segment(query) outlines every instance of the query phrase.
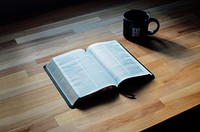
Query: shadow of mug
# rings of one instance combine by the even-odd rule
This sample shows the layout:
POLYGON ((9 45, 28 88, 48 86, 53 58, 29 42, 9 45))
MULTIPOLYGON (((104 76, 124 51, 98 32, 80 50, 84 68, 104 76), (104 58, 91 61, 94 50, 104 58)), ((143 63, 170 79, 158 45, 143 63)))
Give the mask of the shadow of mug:
POLYGON ((150 18, 152 17, 146 12, 141 10, 128 10, 130 11, 126 11, 123 15, 123 34, 126 39, 130 41, 139 41, 146 38, 148 35, 152 35, 159 31, 160 25, 158 20, 154 18, 150 18), (156 23, 156 27, 153 31, 149 31, 148 28, 150 23, 152 23, 152 22, 156 23))

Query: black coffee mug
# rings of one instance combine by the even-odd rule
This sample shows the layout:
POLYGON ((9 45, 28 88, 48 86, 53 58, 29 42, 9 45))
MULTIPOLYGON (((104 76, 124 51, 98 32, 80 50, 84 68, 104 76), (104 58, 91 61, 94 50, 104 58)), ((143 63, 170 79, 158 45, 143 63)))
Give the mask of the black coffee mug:
POLYGON ((159 29, 160 27, 159 21, 156 19, 151 17, 147 12, 140 10, 128 10, 130 11, 126 11, 123 16, 123 34, 125 38, 131 41, 135 41, 143 39, 149 35, 155 34, 159 29), (148 28, 148 27, 151 22, 155 22, 157 26, 153 31, 149 31, 148 28))

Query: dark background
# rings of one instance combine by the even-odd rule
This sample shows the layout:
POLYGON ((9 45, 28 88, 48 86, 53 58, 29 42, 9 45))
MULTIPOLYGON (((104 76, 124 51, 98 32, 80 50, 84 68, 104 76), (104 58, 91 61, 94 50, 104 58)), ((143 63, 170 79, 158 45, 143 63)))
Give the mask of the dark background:
POLYGON ((1 1, 0 2, 0 23, 1 25, 11 23, 27 18, 31 17, 54 10, 62 8, 67 7, 74 5, 77 5, 85 3, 92 1, 93 0, 3 0, 1 1))
POLYGON ((175 132, 175 131, 179 132, 183 131, 184 132, 198 132, 200 129, 200 105, 198 105, 184 112, 177 115, 162 122, 147 129, 142 132, 146 132, 163 132, 175 132))

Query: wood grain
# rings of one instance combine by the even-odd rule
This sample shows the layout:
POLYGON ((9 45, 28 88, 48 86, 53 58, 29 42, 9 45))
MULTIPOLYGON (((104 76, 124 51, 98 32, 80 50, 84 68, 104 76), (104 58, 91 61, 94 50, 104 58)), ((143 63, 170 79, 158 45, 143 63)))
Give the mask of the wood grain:
POLYGON ((0 131, 76 131, 140 131, 150 127, 187 110, 200 104, 200 5, 199 0, 194 0, 190 1, 184 0, 180 1, 176 0, 150 0, 141 0, 129 1, 120 0, 107 3, 98 1, 59 10, 13 24, 1 28, 0 47, 0 131), (129 99, 120 94, 110 97, 101 97, 102 99, 92 101, 82 108, 70 109, 65 102, 49 78, 43 70, 43 66, 49 62, 53 57, 78 48, 85 48, 93 43, 101 41, 113 40, 117 40, 123 45, 155 75, 155 79, 149 83, 141 87, 133 87, 136 100, 129 99), (154 35, 150 39, 140 43, 131 42, 125 39, 122 34, 122 16, 125 11, 132 9, 141 9, 149 12, 152 16, 160 21, 161 29, 154 35))

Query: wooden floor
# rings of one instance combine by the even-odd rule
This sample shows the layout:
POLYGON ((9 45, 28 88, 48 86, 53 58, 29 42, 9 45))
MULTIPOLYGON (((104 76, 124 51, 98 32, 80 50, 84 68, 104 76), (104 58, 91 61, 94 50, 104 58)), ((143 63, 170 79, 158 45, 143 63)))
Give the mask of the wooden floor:
MULTIPOLYGON (((182 0, 178 1, 172 0, 150 0, 121 1, 106 4, 97 0, 95 9, 95 3, 80 5, 76 7, 69 7, 31 18, 1 27, 0 35, 0 132, 11 131, 92 131, 140 131, 152 126, 200 104, 200 4, 199 0, 182 0), (43 66, 49 62, 54 56, 79 48, 85 48, 95 42, 113 40, 114 38, 120 42, 155 75, 155 79, 150 83, 135 91, 136 99, 129 99, 120 94, 112 98, 106 98, 102 101, 83 109, 70 109, 61 96, 43 69, 43 66), (160 21, 161 28, 157 34, 155 34, 153 39, 149 41, 145 41, 141 44, 130 42, 125 39, 122 34, 122 18, 123 12, 130 9, 141 9, 148 12, 160 21)), ((151 25, 151 29, 155 25, 151 25)))

